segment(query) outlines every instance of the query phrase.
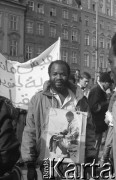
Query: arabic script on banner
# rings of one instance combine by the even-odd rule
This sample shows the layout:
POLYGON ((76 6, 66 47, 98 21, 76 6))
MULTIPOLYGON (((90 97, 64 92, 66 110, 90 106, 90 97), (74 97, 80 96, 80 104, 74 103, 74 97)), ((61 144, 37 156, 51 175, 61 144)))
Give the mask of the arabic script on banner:
POLYGON ((48 81, 48 67, 51 62, 57 59, 60 59, 60 38, 59 40, 47 49, 41 54, 35 58, 28 61, 24 63, 21 63, 13 61, 7 60, 1 53, 0 56, 0 95, 6 97, 12 101, 15 106, 23 109, 27 109, 28 107, 29 102, 32 96, 37 92, 43 89, 43 84, 47 79, 48 81))

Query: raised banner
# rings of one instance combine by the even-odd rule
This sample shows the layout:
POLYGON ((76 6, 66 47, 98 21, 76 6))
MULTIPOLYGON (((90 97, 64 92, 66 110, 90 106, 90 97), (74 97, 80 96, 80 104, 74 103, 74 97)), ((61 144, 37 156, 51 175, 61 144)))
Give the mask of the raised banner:
POLYGON ((23 109, 27 109, 28 107, 29 102, 32 96, 43 88, 43 83, 49 78, 48 75, 48 67, 51 62, 55 60, 60 60, 60 37, 56 42, 47 49, 41 54, 35 58, 32 59, 24 63, 20 63, 15 61, 7 60, 1 53, 0 56, 0 95, 6 97, 11 100, 15 107, 23 109))

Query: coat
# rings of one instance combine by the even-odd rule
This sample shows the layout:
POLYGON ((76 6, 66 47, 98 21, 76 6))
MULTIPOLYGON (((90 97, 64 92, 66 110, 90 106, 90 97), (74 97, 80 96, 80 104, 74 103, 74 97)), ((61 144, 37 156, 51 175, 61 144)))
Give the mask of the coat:
POLYGON ((115 100, 113 102, 113 103, 112 107, 113 105, 112 109, 113 121, 113 128, 114 126, 113 131, 113 158, 114 164, 115 178, 116 180, 116 92, 115 92, 112 97, 111 99, 115 100))
POLYGON ((13 121, 17 116, 16 117, 17 112, 16 110, 8 99, 4 97, 0 96, 0 175, 2 175, 6 172, 12 169, 12 168, 19 158, 20 154, 20 150, 19 149, 20 145, 16 137, 15 131, 14 131, 12 123, 12 119, 13 121))
MULTIPOLYGON (((47 115, 47 111, 48 111, 50 107, 58 108, 58 103, 55 97, 51 94, 49 86, 45 88, 45 85, 44 87, 45 89, 41 92, 39 92, 33 96, 30 102, 27 115, 26 124, 25 128, 24 129, 22 141, 21 150, 22 157, 24 161, 30 162, 38 160, 39 161, 40 144, 41 140, 40 138, 42 127, 44 126, 46 117, 47 115)), ((94 149, 95 143, 94 128, 91 120, 88 120, 87 124, 86 137, 86 158, 94 158, 96 154, 96 152, 95 147, 94 149)), ((70 89, 71 92, 74 96, 74 94, 72 91, 72 89, 70 89)))
POLYGON ((102 90, 100 86, 98 84, 94 86, 90 91, 88 98, 88 102, 92 116, 92 118, 96 128, 96 133, 101 133, 105 131, 105 129, 106 131, 108 127, 104 120, 105 118, 105 114, 108 109, 109 102, 108 104, 107 99, 107 97, 106 92, 102 90))

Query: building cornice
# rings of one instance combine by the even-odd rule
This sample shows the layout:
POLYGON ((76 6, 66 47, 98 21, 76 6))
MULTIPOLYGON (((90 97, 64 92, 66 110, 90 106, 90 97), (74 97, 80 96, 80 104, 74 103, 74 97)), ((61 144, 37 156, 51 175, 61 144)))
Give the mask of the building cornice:
POLYGON ((17 2, 13 0, 0 0, 0 4, 6 6, 7 5, 14 8, 18 8, 24 10, 25 12, 26 8, 26 5, 22 3, 17 2))
MULTIPOLYGON (((114 16, 110 16, 103 14, 99 12, 99 15, 97 16, 107 19, 105 20, 109 20, 116 21, 116 18, 114 16)), ((96 12, 91 11, 93 10, 82 9, 82 12, 90 14, 96 16, 96 12)))

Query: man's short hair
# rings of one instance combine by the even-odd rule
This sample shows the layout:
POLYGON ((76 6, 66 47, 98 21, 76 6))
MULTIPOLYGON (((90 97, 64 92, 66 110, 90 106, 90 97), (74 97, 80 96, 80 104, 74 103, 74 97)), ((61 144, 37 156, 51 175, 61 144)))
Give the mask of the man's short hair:
POLYGON ((69 76, 70 74, 70 68, 67 62, 66 62, 62 60, 55 60, 57 61, 52 61, 48 68, 48 73, 50 76, 51 69, 54 64, 62 65, 66 66, 68 74, 69 76))
POLYGON ((100 74, 100 79, 99 80, 100 82, 104 82, 113 83, 113 79, 112 81, 111 76, 108 72, 104 72, 100 74))
POLYGON ((113 48, 113 52, 116 57, 116 32, 112 38, 111 43, 111 44, 113 48))
POLYGON ((74 116, 73 112, 69 111, 66 113, 66 116, 71 117, 73 116, 74 118, 74 116))
POLYGON ((81 79, 85 78, 89 80, 90 78, 91 80, 91 76, 88 72, 84 72, 80 75, 80 79, 81 79))

